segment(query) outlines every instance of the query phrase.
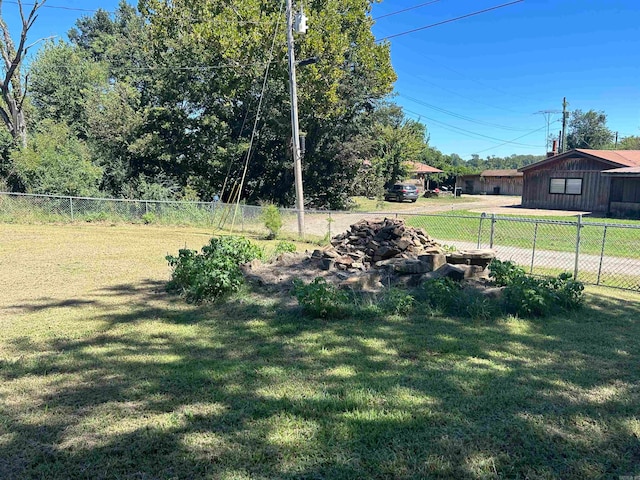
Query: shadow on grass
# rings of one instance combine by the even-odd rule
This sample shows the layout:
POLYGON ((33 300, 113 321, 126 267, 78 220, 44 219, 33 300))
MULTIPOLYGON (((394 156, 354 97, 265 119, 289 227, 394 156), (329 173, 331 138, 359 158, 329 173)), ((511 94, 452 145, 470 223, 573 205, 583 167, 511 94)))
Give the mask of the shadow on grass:
POLYGON ((106 321, 105 329, 78 339, 18 339, 7 349, 14 353, 0 363, 0 376, 4 383, 0 408, 0 478, 463 478, 598 478, 637 474, 640 461, 638 405, 639 305, 592 298, 592 307, 574 315, 532 322, 510 318, 476 324, 469 320, 444 318, 420 312, 409 318, 355 319, 336 322, 308 318, 286 298, 266 298, 258 292, 240 295, 221 305, 186 306, 161 293, 161 285, 121 285, 100 293, 120 296, 130 308, 120 314, 100 310, 98 300, 87 313, 106 321))

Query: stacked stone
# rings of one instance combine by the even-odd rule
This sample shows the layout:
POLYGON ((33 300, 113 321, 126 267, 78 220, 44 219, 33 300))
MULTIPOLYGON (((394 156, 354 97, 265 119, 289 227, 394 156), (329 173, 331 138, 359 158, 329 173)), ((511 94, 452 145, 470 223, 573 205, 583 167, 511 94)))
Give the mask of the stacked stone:
POLYGON ((444 254, 442 247, 420 228, 407 227, 402 220, 386 218, 382 220, 362 220, 352 225, 348 231, 334 237, 331 241, 332 247, 314 252, 314 256, 323 258, 323 268, 330 268, 334 266, 339 269, 349 269, 366 270, 372 267, 379 267, 383 266, 393 259, 415 259, 422 255, 444 254))

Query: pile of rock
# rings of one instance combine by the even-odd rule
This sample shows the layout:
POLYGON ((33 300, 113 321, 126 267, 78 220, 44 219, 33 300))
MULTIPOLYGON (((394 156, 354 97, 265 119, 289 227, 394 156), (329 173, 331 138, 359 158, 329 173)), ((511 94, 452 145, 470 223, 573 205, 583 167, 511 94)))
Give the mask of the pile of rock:
POLYGON ((444 252, 440 245, 432 239, 421 229, 416 229, 406 226, 402 220, 386 218, 382 220, 362 220, 350 226, 350 230, 334 237, 331 241, 332 247, 319 251, 313 252, 315 256, 320 255, 327 261, 323 262, 324 268, 329 269, 335 265, 336 268, 344 270, 350 268, 365 270, 373 266, 381 266, 380 262, 395 258, 409 259, 425 254, 443 254, 444 252))
POLYGON ((495 256, 494 250, 465 250, 448 253, 421 228, 407 227, 402 220, 386 218, 382 220, 362 220, 352 225, 348 231, 334 237, 331 241, 331 246, 321 250, 315 250, 311 258, 317 261, 321 270, 337 270, 339 277, 352 283, 354 279, 349 277, 361 276, 363 272, 371 270, 377 272, 384 271, 387 279, 399 280, 403 283, 416 284, 429 278, 447 276, 458 280, 481 277, 486 274, 486 268, 495 256))

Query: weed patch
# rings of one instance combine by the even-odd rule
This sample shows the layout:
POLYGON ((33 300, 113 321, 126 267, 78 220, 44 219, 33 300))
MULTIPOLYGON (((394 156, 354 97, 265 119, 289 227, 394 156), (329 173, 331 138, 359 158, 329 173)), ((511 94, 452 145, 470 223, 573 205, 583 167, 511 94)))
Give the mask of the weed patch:
POLYGON ((244 277, 238 265, 263 256, 263 250, 245 238, 229 236, 211 238, 209 244, 204 246, 200 253, 194 250, 186 249, 180 249, 177 257, 169 255, 165 258, 172 269, 172 277, 167 286, 168 291, 185 297, 188 302, 199 303, 206 301, 214 301, 227 294, 237 291, 244 282, 244 277))

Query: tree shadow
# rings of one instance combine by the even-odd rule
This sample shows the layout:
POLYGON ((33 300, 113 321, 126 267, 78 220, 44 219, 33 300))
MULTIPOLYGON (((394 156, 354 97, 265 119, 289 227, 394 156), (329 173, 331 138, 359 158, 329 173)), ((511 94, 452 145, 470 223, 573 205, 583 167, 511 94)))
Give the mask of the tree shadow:
POLYGON ((254 292, 233 297, 223 304, 188 306, 165 295, 158 284, 122 285, 97 292, 97 296, 119 295, 127 311, 101 311, 99 301, 85 305, 87 314, 104 322, 105 327, 78 338, 55 338, 43 341, 21 337, 8 346, 9 355, 0 365, 4 387, 0 390, 0 478, 533 478, 598 478, 634 474, 640 455, 633 419, 638 398, 639 305, 599 300, 579 314, 532 322, 508 318, 484 323, 417 313, 411 317, 365 318, 330 321, 306 317, 289 299, 254 292))

